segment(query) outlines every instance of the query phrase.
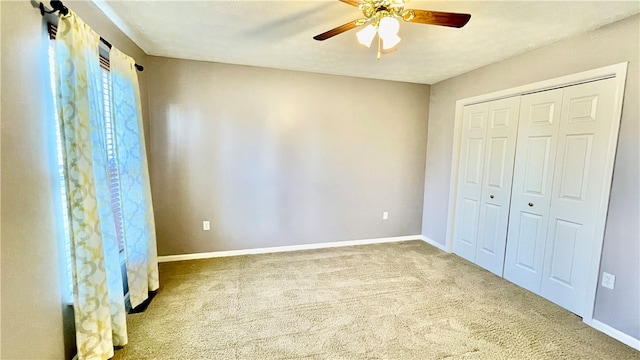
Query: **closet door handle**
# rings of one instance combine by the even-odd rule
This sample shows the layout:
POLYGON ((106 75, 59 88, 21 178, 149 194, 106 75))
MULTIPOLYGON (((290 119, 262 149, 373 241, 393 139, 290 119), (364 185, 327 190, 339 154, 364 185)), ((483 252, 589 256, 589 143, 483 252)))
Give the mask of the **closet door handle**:
POLYGON ((493 199, 494 197, 494 195, 490 195, 490 198, 493 199))
POLYGON ((531 202, 529 202, 528 205, 529 207, 533 207, 534 204, 531 202))

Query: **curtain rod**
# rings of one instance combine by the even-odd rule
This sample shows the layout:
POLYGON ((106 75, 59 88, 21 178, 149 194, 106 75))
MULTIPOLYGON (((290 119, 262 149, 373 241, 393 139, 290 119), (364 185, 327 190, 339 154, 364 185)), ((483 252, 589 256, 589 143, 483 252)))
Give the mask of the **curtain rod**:
MULTIPOLYGON (((57 12, 62 15, 68 15, 69 9, 60 1, 53 0, 49 2, 53 10, 47 10, 42 2, 39 3, 39 7, 41 15, 44 16, 44 14, 51 14, 57 12)), ((104 44, 110 49, 112 48, 112 44, 105 39, 100 35, 100 41, 104 44)), ((144 67, 136 63, 135 66, 138 71, 143 71, 144 67)))

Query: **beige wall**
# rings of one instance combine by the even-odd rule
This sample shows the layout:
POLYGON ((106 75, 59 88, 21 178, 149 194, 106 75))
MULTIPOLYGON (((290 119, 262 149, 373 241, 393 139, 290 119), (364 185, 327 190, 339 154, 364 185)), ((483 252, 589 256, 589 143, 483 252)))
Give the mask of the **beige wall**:
POLYGON ((2 358, 29 358, 60 359, 64 357, 63 316, 57 251, 50 176, 53 171, 49 163, 45 106, 39 105, 45 103, 42 87, 47 85, 42 56, 42 22, 39 12, 31 7, 28 2, 1 2, 2 10, 1 26, 2 82, 1 184, 2 242, 1 266, 2 270, 1 286, 2 296, 2 336, 0 348, 2 358))
POLYGON ((616 287, 613 291, 599 287, 594 318, 636 338, 640 338, 640 233, 638 222, 640 218, 639 134, 640 129, 639 92, 640 16, 635 16, 591 32, 550 45, 433 85, 431 91, 425 185, 425 192, 422 234, 444 245, 446 233, 455 105, 456 100, 622 62, 629 62, 629 67, 615 168, 601 266, 602 270, 616 275, 616 287))
POLYGON ((167 255, 387 237, 420 234, 429 86, 241 66, 154 57, 150 57, 150 71, 156 75, 149 82, 151 107, 151 177, 155 208, 159 255, 167 255), (202 231, 202 220, 211 220, 211 231, 202 231), (389 220, 382 221, 382 211, 389 211, 389 220))
MULTIPOLYGON (((51 155, 55 158, 54 127, 47 105, 49 101, 46 45, 48 41, 44 32, 40 13, 27 1, 0 1, 1 12, 1 142, 1 257, 1 320, 0 359, 70 359, 73 352, 73 321, 68 307, 62 303, 61 278, 64 273, 64 261, 58 254, 56 210, 59 205, 54 192, 55 167, 51 155)), ((69 6, 106 38, 142 63, 146 63, 146 56, 134 45, 89 2, 71 2, 69 6)))

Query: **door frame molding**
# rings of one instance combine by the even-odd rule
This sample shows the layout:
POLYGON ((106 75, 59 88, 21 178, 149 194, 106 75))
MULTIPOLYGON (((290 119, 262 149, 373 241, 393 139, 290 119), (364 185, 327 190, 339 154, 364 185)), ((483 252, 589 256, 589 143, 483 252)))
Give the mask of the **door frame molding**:
MULTIPOLYGON (((603 174, 613 174, 613 170, 620 124, 628 64, 627 62, 612 65, 516 87, 462 99, 456 101, 451 167, 450 184, 446 238, 444 247, 448 252, 452 252, 459 174, 460 152, 464 106, 506 98, 571 86, 583 83, 612 78, 616 78, 616 88, 614 96, 613 123, 609 136, 606 164, 603 174)), ((583 320, 587 325, 592 325, 602 248, 612 180, 612 176, 607 176, 604 183, 596 225, 596 238, 590 264, 587 295, 583 320)))

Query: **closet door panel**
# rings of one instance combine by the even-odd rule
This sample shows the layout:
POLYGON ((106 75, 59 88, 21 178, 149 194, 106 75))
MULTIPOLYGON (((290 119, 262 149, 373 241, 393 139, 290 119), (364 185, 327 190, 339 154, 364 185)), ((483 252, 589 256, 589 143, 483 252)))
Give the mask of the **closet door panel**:
POLYGON ((475 251, 477 242, 478 226, 483 177, 485 144, 488 121, 488 105, 484 103, 473 105, 465 106, 463 116, 463 127, 461 143, 461 158, 459 172, 458 194, 455 219, 453 252, 470 261, 475 262, 475 251))
POLYGON ((603 196, 603 186, 607 175, 602 172, 605 167, 613 120, 613 106, 615 90, 615 79, 608 79, 565 88, 563 100, 562 113, 559 129, 557 159, 554 171, 553 188, 550 212, 550 225, 546 236, 547 242, 544 260, 544 269, 540 295, 583 317, 586 308, 592 308, 585 301, 587 290, 587 280, 597 236, 595 226, 603 196))
POLYGON ((527 144, 525 144, 526 148, 525 162, 523 165, 524 174, 522 180, 522 194, 533 197, 545 197, 549 192, 548 188, 550 175, 549 173, 551 169, 549 165, 552 160, 550 157, 553 151, 552 146, 554 142, 554 136, 550 134, 546 134, 541 136, 531 136, 526 139, 527 144))
POLYGON ((503 272, 509 209, 511 198, 511 190, 513 167, 519 116, 520 96, 490 102, 488 112, 488 123, 484 163, 484 173, 482 185, 478 231, 478 241, 476 246, 475 263, 501 277, 503 272))
POLYGON ((540 215, 524 212, 520 212, 519 217, 519 231, 516 237, 518 240, 518 246, 516 250, 516 255, 515 262, 518 266, 534 273, 539 266, 535 256, 536 254, 536 244, 538 244, 541 237, 544 236, 544 217, 540 215))
POLYGON ((509 280, 535 293, 539 293, 541 282, 553 178, 553 170, 555 165, 556 149, 562 101, 562 88, 521 96, 520 118, 514 167, 512 193, 504 268, 504 277, 509 280))

